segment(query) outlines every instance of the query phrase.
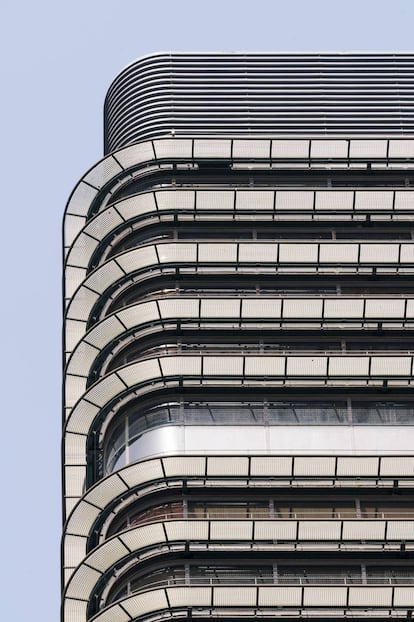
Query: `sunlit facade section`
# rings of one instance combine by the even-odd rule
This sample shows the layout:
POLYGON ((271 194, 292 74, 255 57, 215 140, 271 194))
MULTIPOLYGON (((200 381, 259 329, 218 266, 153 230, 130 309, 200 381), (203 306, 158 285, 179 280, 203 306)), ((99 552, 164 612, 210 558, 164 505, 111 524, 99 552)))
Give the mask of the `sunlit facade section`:
POLYGON ((176 55, 143 58, 123 71, 110 88, 105 105, 106 156, 83 176, 68 201, 64 225, 64 373, 63 443, 64 531, 62 547, 63 622, 109 622, 221 619, 226 620, 407 620, 414 610, 414 407, 412 398, 414 353, 414 137, 408 78, 414 67, 411 55, 350 54, 176 55))

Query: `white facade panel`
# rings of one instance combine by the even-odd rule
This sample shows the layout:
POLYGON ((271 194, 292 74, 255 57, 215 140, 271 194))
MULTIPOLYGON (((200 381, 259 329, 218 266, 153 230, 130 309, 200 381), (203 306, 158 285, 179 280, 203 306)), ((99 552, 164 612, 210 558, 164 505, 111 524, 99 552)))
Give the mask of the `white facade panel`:
POLYGON ((262 191, 258 190, 252 191, 248 191, 238 190, 236 194, 236 210, 248 210, 256 212, 260 210, 273 210, 275 197, 274 191, 262 191))
POLYGON ((276 207, 277 211, 282 210, 293 210, 291 211, 304 210, 309 211, 313 210, 314 198, 314 193, 310 191, 285 191, 279 190, 276 195, 276 207))
POLYGON ((335 212, 339 210, 345 210, 350 211, 353 209, 354 197, 354 193, 350 191, 336 191, 338 190, 323 191, 317 190, 315 198, 315 211, 330 211, 335 212))

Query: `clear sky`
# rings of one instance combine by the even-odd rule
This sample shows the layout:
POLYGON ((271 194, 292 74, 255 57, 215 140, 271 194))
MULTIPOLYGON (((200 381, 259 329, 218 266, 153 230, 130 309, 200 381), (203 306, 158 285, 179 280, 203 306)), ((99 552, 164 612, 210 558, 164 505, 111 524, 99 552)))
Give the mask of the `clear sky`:
POLYGON ((102 156, 102 108, 105 91, 118 71, 140 55, 161 51, 341 51, 364 50, 391 51, 413 50, 414 0, 82 0, 3 0, 0 7, 1 85, 1 193, 3 233, 1 248, 2 286, 2 387, 1 497, 3 502, 1 512, 0 617, 6 621, 54 622, 58 620, 59 597, 60 480, 61 376, 61 218, 68 194, 81 175, 102 156))

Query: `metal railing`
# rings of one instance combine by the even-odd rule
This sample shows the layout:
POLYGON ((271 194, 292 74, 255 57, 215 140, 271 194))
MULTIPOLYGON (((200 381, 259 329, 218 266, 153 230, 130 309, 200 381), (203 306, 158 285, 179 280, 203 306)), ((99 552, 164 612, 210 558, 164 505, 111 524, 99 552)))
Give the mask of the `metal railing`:
POLYGON ((249 512, 236 512, 229 508, 223 508, 223 512, 188 510, 183 509, 157 511, 130 518, 128 522, 128 527, 135 527, 160 522, 176 520, 216 520, 221 521, 238 520, 397 520, 414 519, 414 509, 399 511, 395 510, 383 511, 373 511, 341 510, 337 511, 328 509, 295 511, 273 511, 268 510, 249 512))
POLYGON ((252 575, 238 575, 214 577, 202 577, 192 576, 188 577, 180 576, 167 578, 157 581, 144 582, 139 585, 129 588, 128 593, 132 594, 155 589, 177 586, 187 586, 192 587, 197 586, 232 586, 291 585, 298 586, 311 585, 342 586, 356 585, 360 586, 369 585, 389 586, 400 585, 414 585, 414 576, 378 576, 344 575, 337 576, 331 575, 292 575, 279 576, 267 575, 258 576, 252 575))

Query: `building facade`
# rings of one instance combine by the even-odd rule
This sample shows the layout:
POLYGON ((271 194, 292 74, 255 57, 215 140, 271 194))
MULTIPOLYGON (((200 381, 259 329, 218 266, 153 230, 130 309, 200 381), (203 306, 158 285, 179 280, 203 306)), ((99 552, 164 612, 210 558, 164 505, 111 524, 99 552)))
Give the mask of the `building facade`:
POLYGON ((65 369, 63 443, 64 531, 62 547, 63 622, 189 619, 299 619, 326 620, 411 618, 414 607, 414 412, 413 408, 414 252, 414 54, 162 54, 143 58, 125 69, 110 86, 105 105, 105 157, 82 178, 69 199, 64 222, 64 365, 65 369))

